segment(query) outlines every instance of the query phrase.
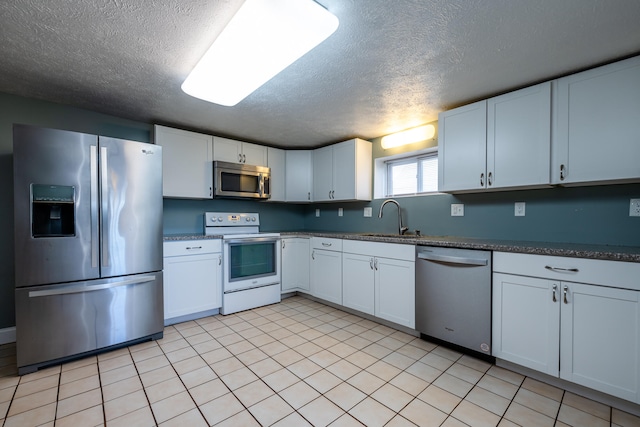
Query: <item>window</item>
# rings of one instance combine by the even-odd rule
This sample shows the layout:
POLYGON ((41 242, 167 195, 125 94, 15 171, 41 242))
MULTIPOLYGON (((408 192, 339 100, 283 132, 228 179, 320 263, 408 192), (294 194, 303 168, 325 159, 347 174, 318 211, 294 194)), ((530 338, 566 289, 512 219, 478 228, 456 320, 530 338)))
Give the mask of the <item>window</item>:
POLYGON ((438 182, 438 161, 437 152, 430 152, 430 153, 386 161, 386 186, 385 197, 437 192, 438 182))

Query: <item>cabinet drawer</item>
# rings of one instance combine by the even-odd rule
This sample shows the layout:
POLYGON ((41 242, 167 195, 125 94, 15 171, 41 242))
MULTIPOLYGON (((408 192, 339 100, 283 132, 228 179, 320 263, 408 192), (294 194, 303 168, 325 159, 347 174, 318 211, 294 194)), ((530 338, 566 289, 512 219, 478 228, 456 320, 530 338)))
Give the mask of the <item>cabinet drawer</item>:
POLYGON ((338 252, 342 251, 343 241, 340 239, 331 238, 315 237, 311 237, 311 245, 312 249, 321 249, 333 251, 338 251, 338 252))
POLYGON ((383 258, 396 259, 410 261, 415 261, 415 245, 378 242, 372 242, 353 240, 344 240, 342 249, 344 253, 351 253, 383 258))
POLYGON ((167 241, 163 243, 164 257, 191 255, 220 252, 222 251, 222 241, 219 239, 205 239, 202 240, 167 241))
POLYGON ((640 263, 623 262, 615 261, 527 254, 494 252, 493 257, 493 271, 524 276, 538 277, 547 279, 591 284, 636 290, 640 290, 640 283, 638 279, 640 275, 640 263))

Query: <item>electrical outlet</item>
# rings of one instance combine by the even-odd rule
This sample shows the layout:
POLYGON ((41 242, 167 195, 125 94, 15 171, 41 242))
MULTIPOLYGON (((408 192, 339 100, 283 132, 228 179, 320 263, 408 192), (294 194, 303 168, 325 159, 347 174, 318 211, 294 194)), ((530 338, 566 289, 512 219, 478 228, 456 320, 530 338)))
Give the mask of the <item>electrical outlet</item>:
POLYGON ((525 202, 515 202, 514 207, 514 215, 517 216, 525 216, 525 202))
POLYGON ((338 216, 341 217, 343 216, 343 208, 338 208, 338 216))
POLYGON ((320 209, 316 209, 315 214, 316 217, 320 217, 320 209))
POLYGON ((636 217, 640 217, 640 199, 630 199, 630 209, 629 216, 636 217))
POLYGON ((451 216, 464 216, 464 204, 451 204, 451 216))
POLYGON ((372 217, 372 207, 364 207, 364 217, 372 217))

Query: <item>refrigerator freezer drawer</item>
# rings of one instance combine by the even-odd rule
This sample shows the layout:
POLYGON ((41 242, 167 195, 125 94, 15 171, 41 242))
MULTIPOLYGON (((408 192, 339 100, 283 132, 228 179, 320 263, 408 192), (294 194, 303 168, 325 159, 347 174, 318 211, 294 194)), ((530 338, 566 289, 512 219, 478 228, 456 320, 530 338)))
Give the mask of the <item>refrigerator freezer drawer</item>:
POLYGON ((162 272, 144 274, 58 285, 41 286, 16 289, 17 363, 20 375, 31 372, 50 362, 163 333, 163 279, 162 272))

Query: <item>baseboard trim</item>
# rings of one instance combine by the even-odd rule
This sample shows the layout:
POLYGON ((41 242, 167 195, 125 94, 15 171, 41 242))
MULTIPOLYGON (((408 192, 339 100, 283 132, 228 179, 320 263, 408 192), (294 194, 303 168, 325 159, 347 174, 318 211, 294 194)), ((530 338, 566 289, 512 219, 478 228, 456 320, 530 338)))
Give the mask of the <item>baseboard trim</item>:
POLYGON ((16 341, 16 328, 14 327, 10 327, 8 328, 0 329, 0 345, 5 344, 12 343, 16 341))

